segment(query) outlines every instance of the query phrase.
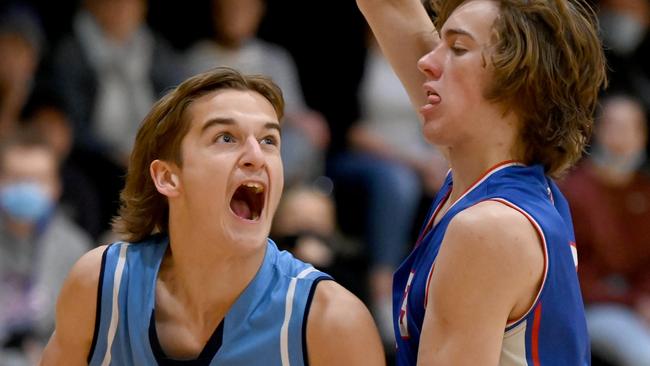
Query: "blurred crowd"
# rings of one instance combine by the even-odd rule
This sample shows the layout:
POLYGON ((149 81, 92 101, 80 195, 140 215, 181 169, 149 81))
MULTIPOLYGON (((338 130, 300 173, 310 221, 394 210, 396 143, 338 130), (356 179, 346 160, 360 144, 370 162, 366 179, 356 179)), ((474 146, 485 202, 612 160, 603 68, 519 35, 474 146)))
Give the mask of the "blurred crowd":
MULTIPOLYGON (((431 199, 449 170, 442 156, 422 138, 418 116, 357 11, 355 1, 324 3, 316 17, 304 2, 291 0, 201 0, 188 5, 155 3, 144 0, 87 0, 56 2, 17 0, 0 2, 0 365, 34 365, 53 328, 55 298, 69 268, 83 252, 114 240, 109 224, 116 213, 129 155, 139 124, 155 100, 188 76, 216 66, 232 66, 244 72, 268 74, 282 88, 287 105, 282 130, 282 156, 285 166, 285 192, 270 235, 278 245, 329 273, 364 300, 373 312, 390 357, 394 344, 391 314, 391 275, 410 250, 431 199)), ((602 97, 592 140, 585 158, 559 182, 572 207, 579 260, 579 271, 596 365, 650 365, 650 171, 646 157, 649 150, 647 116, 650 106, 650 2, 646 0, 594 0, 610 70, 610 86, 602 97)))

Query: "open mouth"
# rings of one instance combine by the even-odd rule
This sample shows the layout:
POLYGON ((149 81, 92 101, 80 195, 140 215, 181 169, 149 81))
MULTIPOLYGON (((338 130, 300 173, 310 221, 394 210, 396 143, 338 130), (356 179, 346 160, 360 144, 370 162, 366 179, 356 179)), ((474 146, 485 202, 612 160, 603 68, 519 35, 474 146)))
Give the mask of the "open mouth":
POLYGON ((238 187, 231 200, 230 207, 233 212, 239 217, 248 220, 254 221, 258 220, 264 207, 264 187, 261 183, 250 182, 249 183, 245 183, 238 187))

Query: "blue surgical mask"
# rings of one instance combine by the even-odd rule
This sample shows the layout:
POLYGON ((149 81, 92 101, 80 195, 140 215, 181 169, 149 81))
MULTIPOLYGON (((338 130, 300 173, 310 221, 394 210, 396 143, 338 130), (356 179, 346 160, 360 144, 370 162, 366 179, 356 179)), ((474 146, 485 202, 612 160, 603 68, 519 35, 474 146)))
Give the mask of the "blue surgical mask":
POLYGON ((641 168, 646 159, 646 155, 645 150, 641 150, 637 153, 631 156, 621 156, 612 152, 604 146, 596 143, 593 147, 591 154, 592 161, 597 165, 610 170, 618 174, 626 175, 634 172, 641 168))
POLYGON ((642 41, 648 28, 634 17, 624 13, 614 11, 604 10, 599 17, 605 45, 618 54, 622 56, 627 56, 634 52, 642 41))
POLYGON ((36 222, 48 215, 53 205, 52 200, 44 188, 40 184, 32 182, 19 182, 6 185, 0 189, 0 208, 15 220, 27 222, 36 222))

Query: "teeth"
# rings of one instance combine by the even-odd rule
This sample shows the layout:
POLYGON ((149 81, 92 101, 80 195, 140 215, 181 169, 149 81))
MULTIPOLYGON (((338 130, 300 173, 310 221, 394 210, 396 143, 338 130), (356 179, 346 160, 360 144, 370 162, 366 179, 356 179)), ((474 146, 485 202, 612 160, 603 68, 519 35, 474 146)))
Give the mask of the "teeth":
POLYGON ((259 218, 259 214, 255 213, 252 215, 252 220, 254 221, 258 219, 259 218))
POLYGON ((263 191, 263 189, 264 189, 262 185, 258 183, 248 182, 250 183, 246 183, 243 185, 254 190, 255 193, 259 193, 263 191))

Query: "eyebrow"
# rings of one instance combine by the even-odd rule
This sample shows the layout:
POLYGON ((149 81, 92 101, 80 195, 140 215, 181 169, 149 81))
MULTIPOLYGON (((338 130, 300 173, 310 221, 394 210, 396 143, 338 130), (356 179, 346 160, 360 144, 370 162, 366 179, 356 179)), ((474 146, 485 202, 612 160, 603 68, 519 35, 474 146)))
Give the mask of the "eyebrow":
POLYGON ((475 41, 476 41, 472 34, 465 30, 458 28, 454 28, 450 29, 447 29, 444 33, 444 37, 446 38, 454 36, 466 36, 475 41))
MULTIPOLYGON (((201 135, 208 129, 212 127, 217 125, 228 126, 232 126, 237 124, 235 120, 231 118, 222 118, 218 117, 216 118, 212 118, 205 122, 201 128, 201 135)), ((281 133, 281 129, 279 123, 275 122, 267 122, 263 125, 265 129, 274 129, 281 133)))

